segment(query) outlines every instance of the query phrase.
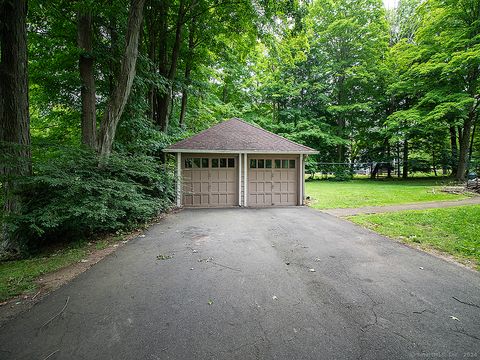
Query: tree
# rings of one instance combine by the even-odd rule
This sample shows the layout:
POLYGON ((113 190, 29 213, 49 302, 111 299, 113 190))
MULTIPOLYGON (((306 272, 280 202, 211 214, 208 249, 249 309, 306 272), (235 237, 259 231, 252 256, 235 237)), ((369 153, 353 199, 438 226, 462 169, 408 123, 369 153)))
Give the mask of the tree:
MULTIPOLYGON (((26 28, 27 0, 18 0, 14 1, 2 0, 0 4, 0 147, 5 160, 0 169, 3 179, 4 197, 4 210, 7 215, 18 211, 20 205, 15 194, 17 178, 31 173, 30 132, 28 89, 27 37, 26 28)), ((2 250, 16 250, 18 245, 12 235, 3 228, 2 250)))
POLYGON ((116 131, 119 122, 131 91, 136 69, 136 63, 138 55, 138 47, 140 31, 143 19, 143 11, 145 0, 131 0, 126 35, 126 40, 124 54, 122 58, 121 67, 118 79, 102 119, 98 140, 98 152, 101 158, 104 158, 110 154, 116 131))
MULTIPOLYGON (((417 139, 433 138, 432 133, 440 144, 450 142, 452 174, 459 180, 464 180, 468 166, 468 157, 471 140, 471 132, 478 116, 479 99, 478 88, 480 69, 480 51, 478 18, 480 9, 480 2, 473 0, 431 0, 419 7, 420 24, 413 41, 401 41, 392 48, 396 53, 396 81, 389 87, 396 101, 396 111, 390 118, 396 120, 403 119, 404 128, 407 134, 404 143, 408 144, 407 138, 412 131, 418 133, 417 139), (408 120, 405 116, 413 116, 415 127, 408 120)), ((399 121, 393 121, 393 130, 398 131, 399 121)))
POLYGON ((79 57, 79 67, 81 82, 81 98, 82 102, 81 117, 81 139, 83 144, 93 149, 96 149, 96 130, 97 126, 96 119, 96 97, 94 71, 93 40, 92 15, 91 11, 82 7, 78 12, 78 45, 81 50, 79 57))
MULTIPOLYGON (((373 110, 380 88, 378 84, 378 73, 381 61, 387 49, 388 31, 383 4, 376 0, 365 0, 359 1, 344 0, 340 1, 318 1, 313 3, 309 17, 311 55, 315 60, 316 65, 314 71, 319 82, 326 84, 325 92, 329 99, 327 108, 328 116, 336 123, 337 135, 350 143, 353 137, 352 130, 360 122, 372 120, 373 110)), ((337 161, 344 162, 346 155, 345 145, 338 145, 337 154, 337 161)))

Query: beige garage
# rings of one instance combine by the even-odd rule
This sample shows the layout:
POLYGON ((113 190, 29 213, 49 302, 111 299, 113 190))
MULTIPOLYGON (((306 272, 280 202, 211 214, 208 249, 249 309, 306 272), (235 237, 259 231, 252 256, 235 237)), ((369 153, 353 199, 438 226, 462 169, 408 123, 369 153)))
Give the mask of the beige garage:
POLYGON ((239 119, 235 118, 216 125, 200 133, 168 147, 164 152, 177 153, 177 205, 188 207, 232 207, 236 206, 253 207, 304 205, 304 162, 307 155, 318 153, 312 148, 296 143, 239 119))

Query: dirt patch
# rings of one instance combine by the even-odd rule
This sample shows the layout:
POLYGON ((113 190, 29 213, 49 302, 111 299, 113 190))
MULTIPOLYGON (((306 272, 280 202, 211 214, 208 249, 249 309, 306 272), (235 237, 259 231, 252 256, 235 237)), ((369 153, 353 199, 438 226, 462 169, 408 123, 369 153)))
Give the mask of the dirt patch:
POLYGON ((57 289, 67 282, 85 271, 113 252, 118 248, 124 245, 129 240, 124 240, 117 244, 112 244, 104 249, 90 251, 87 257, 86 257, 79 262, 72 264, 55 272, 47 274, 36 280, 36 285, 37 283, 40 292, 43 293, 49 292, 57 289))

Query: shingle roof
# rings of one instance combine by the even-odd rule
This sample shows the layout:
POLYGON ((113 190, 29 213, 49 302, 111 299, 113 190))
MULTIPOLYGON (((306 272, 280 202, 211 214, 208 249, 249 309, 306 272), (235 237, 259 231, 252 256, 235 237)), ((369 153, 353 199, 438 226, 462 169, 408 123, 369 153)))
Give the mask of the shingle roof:
POLYGON ((216 151, 223 152, 234 151, 294 153, 317 153, 317 151, 311 148, 292 141, 275 134, 237 118, 234 118, 220 123, 189 138, 180 141, 168 147, 165 152, 185 152, 189 150, 198 151, 204 150, 209 152, 216 151))

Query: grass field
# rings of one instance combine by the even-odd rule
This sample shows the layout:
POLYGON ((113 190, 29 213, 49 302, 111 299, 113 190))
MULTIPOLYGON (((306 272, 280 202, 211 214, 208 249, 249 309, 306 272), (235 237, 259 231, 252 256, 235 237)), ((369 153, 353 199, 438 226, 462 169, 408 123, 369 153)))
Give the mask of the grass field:
POLYGON ((35 279, 44 274, 54 271, 71 264, 80 261, 87 253, 87 244, 79 244, 78 246, 70 247, 51 253, 44 255, 38 255, 29 259, 0 262, 0 302, 12 297, 27 292, 33 292, 36 288, 35 279))
POLYGON ((306 182, 305 194, 311 198, 310 206, 320 209, 343 208, 352 208, 366 206, 375 206, 401 204, 430 201, 453 200, 459 200, 467 197, 465 196, 445 193, 440 191, 445 182, 440 179, 433 179, 392 180, 381 180, 357 179, 347 182, 339 182, 323 180, 316 180, 306 182))
POLYGON ((387 236, 408 243, 414 244, 424 249, 434 249, 451 255, 461 262, 470 264, 480 270, 480 205, 467 206, 400 212, 352 216, 349 220, 387 236))

